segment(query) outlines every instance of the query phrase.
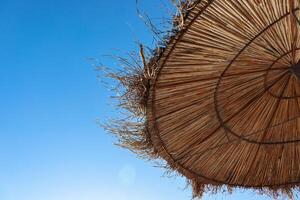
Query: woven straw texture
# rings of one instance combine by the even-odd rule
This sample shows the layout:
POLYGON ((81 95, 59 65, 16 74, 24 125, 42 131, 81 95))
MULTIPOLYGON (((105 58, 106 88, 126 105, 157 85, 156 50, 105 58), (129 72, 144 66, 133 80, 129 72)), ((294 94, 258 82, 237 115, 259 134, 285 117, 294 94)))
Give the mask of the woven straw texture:
POLYGON ((185 176, 193 186, 195 196, 201 196, 204 191, 224 186, 258 189, 264 193, 292 195, 293 190, 297 190, 300 183, 300 66, 300 35, 298 30, 300 14, 298 1, 294 0, 203 0, 191 3, 185 8, 183 26, 168 41, 165 48, 156 52, 141 72, 130 74, 119 79, 126 89, 123 99, 125 107, 138 115, 144 115, 143 125, 129 124, 119 127, 118 135, 123 146, 151 158, 161 158, 167 161, 167 167, 185 176))

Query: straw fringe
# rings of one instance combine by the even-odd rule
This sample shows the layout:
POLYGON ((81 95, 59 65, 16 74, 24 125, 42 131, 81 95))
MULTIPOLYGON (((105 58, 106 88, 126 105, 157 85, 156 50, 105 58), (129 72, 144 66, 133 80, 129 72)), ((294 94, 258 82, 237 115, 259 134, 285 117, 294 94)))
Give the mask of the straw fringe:
POLYGON ((186 177, 189 185, 191 185, 193 192, 193 198, 201 197, 206 192, 213 192, 223 191, 225 187, 230 194, 234 188, 244 189, 247 188, 253 189, 261 194, 270 196, 275 199, 282 197, 293 199, 293 191, 299 191, 299 183, 275 187, 248 187, 229 185, 205 179, 185 169, 167 154, 159 138, 153 133, 155 128, 150 126, 152 126, 151 119, 148 118, 147 110, 151 85, 153 80, 157 78, 158 63, 169 45, 176 41, 176 37, 180 32, 185 30, 185 20, 190 10, 194 9, 202 1, 184 1, 177 5, 178 12, 173 19, 173 27, 172 34, 165 38, 160 47, 156 49, 146 57, 143 45, 139 45, 139 49, 140 62, 135 61, 134 65, 124 62, 127 67, 121 72, 107 72, 106 76, 115 80, 119 83, 118 85, 121 89, 121 95, 117 97, 119 101, 119 107, 127 111, 128 116, 125 119, 113 120, 103 126, 109 132, 117 136, 118 140, 118 145, 131 151, 143 158, 151 160, 156 159, 162 159, 167 161, 167 164, 163 166, 168 172, 177 174, 186 177))
POLYGON ((146 114, 147 105, 150 88, 150 81, 156 79, 158 65, 157 62, 161 56, 170 41, 173 40, 175 35, 183 29, 183 21, 189 10, 193 8, 199 1, 178 1, 181 3, 176 5, 178 13, 172 19, 173 25, 172 34, 166 37, 160 42, 159 47, 151 52, 149 57, 145 55, 143 44, 139 44, 139 53, 140 59, 133 60, 129 61, 123 58, 119 58, 121 62, 125 67, 122 71, 114 72, 102 67, 98 68, 105 73, 105 76, 118 82, 118 87, 114 90, 119 92, 121 87, 121 95, 113 98, 118 98, 119 103, 119 107, 128 111, 129 116, 124 119, 116 120, 112 120, 108 123, 103 125, 105 130, 117 136, 119 140, 119 146, 121 146, 142 155, 148 155, 151 159, 158 157, 156 152, 153 148, 153 146, 147 123, 146 114))

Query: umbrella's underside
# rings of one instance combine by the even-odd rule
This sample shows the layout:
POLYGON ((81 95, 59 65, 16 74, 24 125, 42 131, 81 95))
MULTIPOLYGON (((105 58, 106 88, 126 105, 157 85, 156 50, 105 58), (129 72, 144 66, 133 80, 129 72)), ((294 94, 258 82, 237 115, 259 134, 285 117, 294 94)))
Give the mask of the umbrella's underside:
POLYGON ((300 66, 300 35, 298 31, 298 17, 300 13, 297 1, 285 0, 203 0, 197 2, 186 16, 183 30, 170 40, 166 48, 157 60, 158 68, 154 79, 150 80, 146 109, 147 131, 152 147, 158 156, 166 160, 170 166, 194 182, 194 189, 199 192, 206 185, 224 185, 257 188, 266 188, 272 190, 287 190, 300 185, 300 66))

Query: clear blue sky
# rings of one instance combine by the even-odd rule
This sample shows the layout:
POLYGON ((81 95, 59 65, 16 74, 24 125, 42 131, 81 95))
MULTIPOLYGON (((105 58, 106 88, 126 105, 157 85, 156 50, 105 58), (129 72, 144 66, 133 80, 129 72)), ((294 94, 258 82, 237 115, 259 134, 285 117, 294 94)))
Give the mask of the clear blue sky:
MULTIPOLYGON (((153 167, 153 163, 138 159, 135 155, 111 144, 116 140, 96 125, 96 119, 104 120, 113 113, 113 108, 109 104, 109 93, 96 80, 97 75, 88 59, 92 57, 100 59, 107 65, 114 66, 114 63, 101 56, 107 54, 121 55, 126 52, 136 49, 134 41, 139 40, 151 45, 152 37, 135 13, 135 0, 84 0, 0 0, 0 65, 1 69, 0 80, 0 200, 178 200, 191 199, 190 189, 184 190, 185 183, 182 178, 170 178, 162 177, 163 170, 153 167)), ((207 196, 203 199, 265 199, 252 193, 236 191, 233 195, 217 195, 207 196)), ((154 15, 159 15, 162 3, 158 0, 144 0, 142 4, 143 9, 154 15)))

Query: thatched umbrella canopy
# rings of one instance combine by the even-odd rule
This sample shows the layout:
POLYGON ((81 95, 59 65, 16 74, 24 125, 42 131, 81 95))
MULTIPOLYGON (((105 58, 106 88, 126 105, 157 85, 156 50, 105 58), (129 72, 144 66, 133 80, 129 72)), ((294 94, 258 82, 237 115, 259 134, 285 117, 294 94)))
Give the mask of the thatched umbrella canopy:
POLYGON ((122 145, 149 158, 160 158, 166 161, 168 167, 186 177, 193 186, 194 196, 200 196, 205 191, 223 186, 258 189, 264 193, 291 195, 300 185, 300 40, 298 16, 300 12, 297 0, 200 0, 183 2, 181 13, 174 19, 180 19, 176 30, 166 43, 165 48, 158 48, 151 57, 146 60, 141 47, 141 55, 144 65, 142 69, 137 68, 115 76, 125 87, 120 106, 127 109, 140 120, 125 121, 114 124, 110 130, 118 135, 122 145))

